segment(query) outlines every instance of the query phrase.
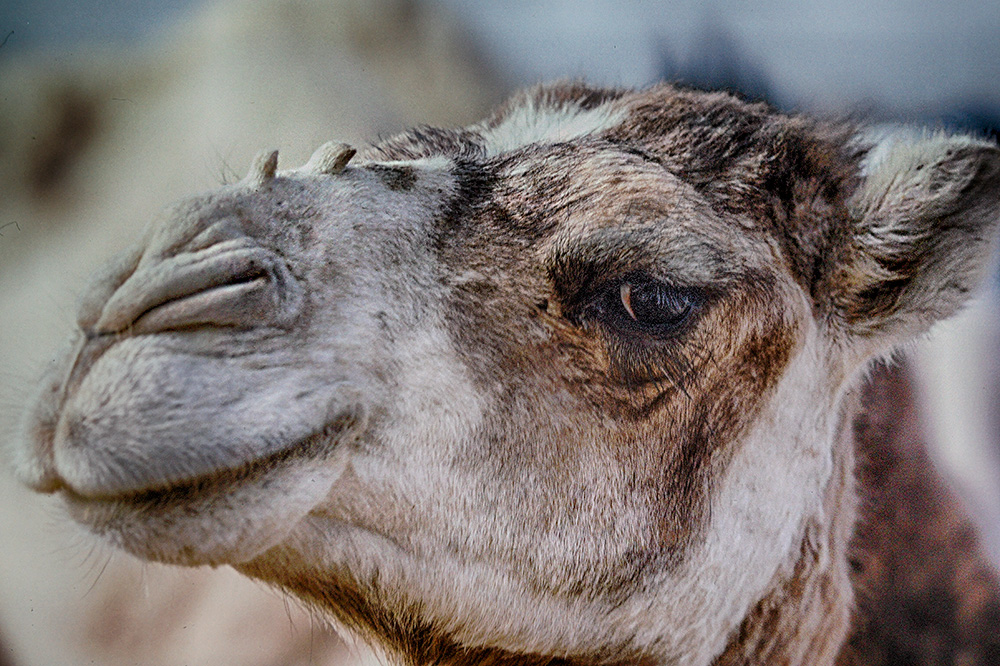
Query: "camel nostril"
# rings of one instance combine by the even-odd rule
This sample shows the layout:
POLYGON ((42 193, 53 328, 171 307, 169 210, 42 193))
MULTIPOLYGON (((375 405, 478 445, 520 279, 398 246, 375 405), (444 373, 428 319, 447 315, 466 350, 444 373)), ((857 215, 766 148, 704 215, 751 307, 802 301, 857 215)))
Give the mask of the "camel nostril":
POLYGON ((253 271, 232 280, 183 296, 153 306, 138 316, 130 328, 133 333, 142 334, 202 326, 247 326, 267 320, 270 312, 276 304, 277 294, 266 273, 253 271))
POLYGON ((114 293, 136 270, 142 257, 142 247, 134 246, 118 255, 101 270, 92 277, 78 304, 77 315, 77 322, 80 329, 89 337, 97 335, 95 327, 108 300, 114 293))
POLYGON ((245 242, 227 241, 197 252, 178 255, 138 270, 108 299, 93 329, 98 333, 115 333, 124 331, 139 334, 198 327, 251 327, 273 323, 287 314, 287 296, 293 280, 282 260, 271 252, 258 247, 247 247, 245 242))

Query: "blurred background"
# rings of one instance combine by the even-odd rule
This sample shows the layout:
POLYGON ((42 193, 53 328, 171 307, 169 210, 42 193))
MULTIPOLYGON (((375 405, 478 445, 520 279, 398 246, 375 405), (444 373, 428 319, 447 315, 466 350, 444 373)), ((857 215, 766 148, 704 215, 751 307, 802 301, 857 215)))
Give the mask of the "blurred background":
MULTIPOLYGON (((516 87, 554 78, 577 77, 604 84, 642 86, 663 79, 730 89, 788 110, 962 129, 996 136, 1000 123, 1000 3, 989 0, 847 0, 834 3, 616 0, 490 0, 0 0, 0 437, 5 445, 17 438, 19 416, 41 370, 73 325, 75 300, 93 267, 140 236, 147 218, 171 200, 239 178, 257 151, 280 147, 283 168, 302 163, 318 145, 330 139, 361 145, 416 123, 455 125, 474 121, 516 87)), ((99 664, 258 664, 361 663, 374 657, 349 649, 306 612, 226 570, 184 570, 140 564, 95 542, 64 520, 57 506, 19 488, 6 473, 0 475, 0 666, 99 664)), ((996 395, 1000 386, 1000 300, 994 279, 976 305, 914 349, 934 459, 975 514, 993 562, 1000 562, 1000 446, 996 395)))

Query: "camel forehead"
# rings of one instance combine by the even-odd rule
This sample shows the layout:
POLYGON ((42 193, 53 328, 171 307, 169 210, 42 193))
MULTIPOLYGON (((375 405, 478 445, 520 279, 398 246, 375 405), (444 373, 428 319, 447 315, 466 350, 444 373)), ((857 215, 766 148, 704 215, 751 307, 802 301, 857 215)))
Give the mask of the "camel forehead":
MULTIPOLYGON (((495 226, 503 236, 521 234, 536 240, 567 222, 567 213, 581 211, 589 200, 605 207, 604 224, 624 225, 651 200, 663 211, 662 219, 699 221, 685 226, 714 236, 743 256, 777 264, 814 298, 825 287, 813 284, 822 267, 837 262, 849 232, 848 200, 858 181, 852 127, 781 115, 760 104, 748 104, 726 94, 683 91, 663 84, 643 91, 590 88, 580 84, 555 84, 519 93, 483 122, 461 129, 415 128, 369 149, 365 156, 374 160, 407 160, 435 156, 453 162, 460 198, 476 202, 488 196, 521 201, 530 214, 515 227, 495 226), (501 191, 492 186, 500 179, 507 179, 501 191), (778 250, 761 251, 760 241, 778 250)), ((582 214, 569 221, 570 231, 579 234, 582 214)), ((602 224, 595 216, 584 221, 584 225, 602 224)), ((460 201, 455 208, 470 208, 460 201)))
MULTIPOLYGON (((721 293, 740 278, 771 289, 771 300, 790 291, 773 289, 776 277, 786 270, 772 224, 751 212, 730 210, 691 178, 684 165, 698 161, 699 138, 719 140, 703 134, 707 122, 715 133, 741 123, 767 125, 761 111, 725 96, 681 94, 664 87, 638 94, 570 86, 545 87, 518 96, 482 123, 459 131, 418 128, 373 148, 367 157, 410 160, 431 156, 450 161, 455 193, 434 224, 434 242, 444 281, 453 295, 445 314, 460 353, 475 366, 491 347, 505 366, 521 355, 514 348, 526 349, 526 368, 532 367, 533 336, 546 337, 545 326, 539 324, 539 308, 556 317, 566 315, 574 298, 631 272, 642 272, 675 285, 714 289, 721 293), (650 145, 645 125, 656 122, 676 130, 667 145, 650 145), (479 313, 489 313, 489 320, 471 324, 479 313)), ((740 307, 742 317, 772 322, 784 308, 759 294, 745 292, 722 307, 740 307)), ((719 192, 728 162, 722 159, 717 181, 699 169, 699 178, 713 182, 719 192)), ((763 145, 744 148, 743 161, 760 162, 763 145)), ((712 335, 720 341, 742 339, 723 326, 712 335)), ((487 384, 498 369, 487 361, 479 373, 487 384)), ((519 376, 512 366, 508 376, 519 376)), ((576 359, 567 367, 580 367, 576 359)))
POLYGON ((373 159, 405 160, 434 155, 478 161, 515 154, 526 147, 573 144, 579 147, 593 140, 647 157, 684 172, 685 161, 706 172, 706 156, 715 159, 717 172, 725 171, 734 157, 774 155, 777 147, 759 139, 767 136, 762 128, 800 130, 813 128, 811 122, 799 117, 786 117, 761 104, 746 103, 727 94, 680 90, 663 84, 641 91, 593 88, 578 84, 556 84, 520 91, 482 121, 464 128, 415 127, 369 148, 361 157, 373 159), (725 143, 729 144, 728 154, 708 154, 725 143))

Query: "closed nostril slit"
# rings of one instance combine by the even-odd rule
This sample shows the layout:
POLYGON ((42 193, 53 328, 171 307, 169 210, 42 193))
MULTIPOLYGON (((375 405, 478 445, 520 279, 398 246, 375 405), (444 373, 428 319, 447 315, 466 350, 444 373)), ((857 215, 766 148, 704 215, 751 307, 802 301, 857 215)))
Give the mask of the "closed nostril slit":
POLYGON ((89 337, 98 335, 95 327, 101 316, 106 303, 118 288, 136 271, 143 253, 141 247, 135 246, 119 254, 101 271, 92 277, 90 283, 78 305, 77 316, 77 322, 81 330, 89 337))
POLYGON ((247 327, 270 323, 281 313, 282 285, 287 286, 292 280, 281 259, 260 247, 233 247, 233 243, 225 242, 202 251, 175 256, 136 271, 108 300, 94 328, 97 333, 115 333, 128 330, 133 333, 149 333, 203 326, 232 326, 247 327))

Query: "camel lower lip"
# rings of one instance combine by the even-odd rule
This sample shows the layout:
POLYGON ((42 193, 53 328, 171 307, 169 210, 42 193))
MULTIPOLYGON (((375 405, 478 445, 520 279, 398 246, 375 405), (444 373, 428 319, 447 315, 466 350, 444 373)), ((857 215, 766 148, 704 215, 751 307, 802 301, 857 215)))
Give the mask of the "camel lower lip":
POLYGON ((66 486, 60 491, 68 512, 76 522, 113 544, 141 558, 173 564, 196 565, 230 563, 249 560, 281 541, 325 495, 343 468, 337 461, 346 459, 340 452, 355 420, 348 416, 340 427, 332 425, 269 456, 187 481, 133 492, 97 496, 83 495, 66 486), (246 520, 248 510, 254 519, 246 520))
POLYGON ((238 466, 216 470, 208 474, 172 483, 124 492, 103 494, 99 493, 81 493, 65 482, 60 489, 68 502, 72 505, 81 506, 103 504, 127 505, 152 509, 187 503, 209 495, 223 494, 229 490, 258 480, 298 460, 313 460, 322 459, 330 455, 340 442, 342 433, 351 429, 356 419, 352 414, 345 414, 312 434, 291 444, 267 456, 252 460, 238 466))
POLYGON ((119 337, 95 362, 79 362, 80 369, 65 390, 45 397, 50 403, 38 428, 39 455, 55 477, 81 497, 94 499, 128 497, 200 486, 201 480, 253 470, 309 440, 316 432, 345 425, 344 414, 356 413, 357 400, 348 384, 331 379, 313 385, 315 367, 297 361, 293 352, 285 350, 281 334, 241 342, 246 353, 216 353, 212 344, 227 342, 231 337, 209 335, 209 341, 168 336, 144 335, 119 337))

